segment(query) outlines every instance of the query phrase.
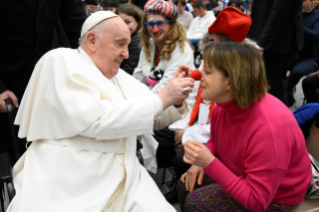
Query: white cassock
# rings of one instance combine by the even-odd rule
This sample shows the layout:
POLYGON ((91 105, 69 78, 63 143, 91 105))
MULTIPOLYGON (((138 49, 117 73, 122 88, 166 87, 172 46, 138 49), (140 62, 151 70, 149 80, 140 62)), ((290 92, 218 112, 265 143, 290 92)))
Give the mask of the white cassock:
POLYGON ((178 111, 173 106, 162 112, 162 104, 158 96, 151 93, 148 88, 121 70, 111 81, 103 75, 83 49, 74 50, 68 49, 59 49, 49 52, 40 60, 36 66, 21 103, 15 123, 20 125, 19 137, 27 137, 27 141, 33 141, 31 146, 15 165, 13 171, 16 194, 7 211, 12 212, 99 212, 103 211, 162 212, 176 211, 165 199, 144 167, 140 165, 136 155, 136 135, 151 135, 153 128, 161 128, 181 118, 180 114, 184 114, 187 108, 183 108, 178 111))

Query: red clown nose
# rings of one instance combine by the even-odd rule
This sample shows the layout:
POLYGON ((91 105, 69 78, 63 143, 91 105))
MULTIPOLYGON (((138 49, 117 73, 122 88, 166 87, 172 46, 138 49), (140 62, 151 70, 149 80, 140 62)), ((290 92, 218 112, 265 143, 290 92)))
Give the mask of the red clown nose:
POLYGON ((159 31, 159 28, 155 27, 152 29, 152 33, 155 34, 159 33, 160 29, 159 31))
POLYGON ((202 75, 200 71, 196 69, 197 70, 193 70, 190 74, 190 77, 194 79, 196 81, 200 81, 202 77, 202 75))

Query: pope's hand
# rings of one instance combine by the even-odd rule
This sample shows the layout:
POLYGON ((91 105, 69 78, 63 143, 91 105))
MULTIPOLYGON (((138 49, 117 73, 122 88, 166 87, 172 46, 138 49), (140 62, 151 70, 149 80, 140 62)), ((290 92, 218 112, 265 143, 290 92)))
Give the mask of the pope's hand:
POLYGON ((13 109, 19 107, 18 102, 18 100, 14 93, 8 90, 0 94, 0 112, 7 112, 7 108, 6 105, 5 100, 9 98, 12 100, 13 104, 13 109))
POLYGON ((188 93, 192 92, 192 88, 194 87, 194 80, 191 78, 185 75, 189 73, 184 69, 180 69, 180 67, 176 72, 173 79, 161 90, 159 91, 158 95, 160 98, 162 102, 164 111, 167 107, 168 107, 172 105, 181 105, 186 98, 188 97, 188 93), (187 92, 184 91, 186 90, 187 92))
POLYGON ((183 158, 184 162, 201 167, 203 167, 203 168, 210 164, 215 158, 214 156, 207 147, 203 144, 196 141, 192 141, 188 140, 185 145, 184 147, 185 153, 183 158))
POLYGON ((186 77, 190 77, 190 72, 191 74, 192 69, 186 65, 180 65, 176 71, 175 72, 173 79, 181 78, 186 77))
POLYGON ((194 188, 197 180, 197 182, 198 185, 201 185, 204 177, 204 172, 202 167, 199 167, 194 165, 192 166, 191 166, 189 170, 181 176, 181 181, 185 184, 186 190, 190 192, 193 191, 194 188))

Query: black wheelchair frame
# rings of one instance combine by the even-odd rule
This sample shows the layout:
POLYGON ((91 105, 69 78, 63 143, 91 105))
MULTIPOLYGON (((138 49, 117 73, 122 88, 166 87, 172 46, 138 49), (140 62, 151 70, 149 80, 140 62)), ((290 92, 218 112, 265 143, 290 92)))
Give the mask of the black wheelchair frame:
MULTIPOLYGON (((10 158, 10 154, 7 152, 5 152, 0 154, 0 187, 1 191, 0 200, 0 212, 5 212, 5 202, 6 200, 8 205, 9 204, 15 195, 15 191, 13 181, 12 171, 12 167, 10 158)), ((7 108, 8 120, 9 121, 12 140, 13 149, 14 153, 14 161, 17 161, 20 157, 20 155, 18 147, 17 135, 14 128, 13 124, 13 114, 12 116, 13 106, 12 101, 11 99, 7 99, 5 100, 7 108)))

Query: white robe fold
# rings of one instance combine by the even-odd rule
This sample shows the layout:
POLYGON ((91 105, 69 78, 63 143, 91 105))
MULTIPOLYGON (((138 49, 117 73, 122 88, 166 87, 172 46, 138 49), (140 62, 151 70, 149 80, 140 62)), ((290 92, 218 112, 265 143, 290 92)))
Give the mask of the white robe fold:
MULTIPOLYGON (((152 211, 165 212, 175 211, 173 207, 167 202, 143 166, 139 164, 136 155, 136 135, 151 135, 154 121, 156 98, 148 88, 121 70, 114 78, 115 83, 103 76, 93 62, 83 50, 57 49, 46 54, 37 64, 21 103, 15 123, 20 125, 19 136, 33 142, 31 146, 15 165, 13 170, 16 195, 8 208, 9 212, 73 212, 130 211, 135 212, 152 211)), ((181 118, 176 109, 172 107, 163 114, 172 114, 161 117, 169 117, 171 122, 181 118)), ((160 120, 158 125, 167 124, 164 120, 160 120)))

